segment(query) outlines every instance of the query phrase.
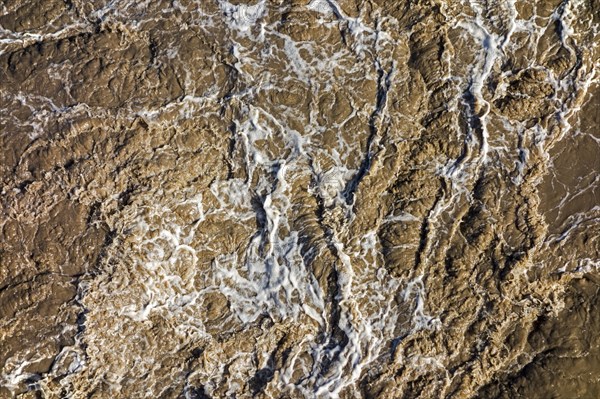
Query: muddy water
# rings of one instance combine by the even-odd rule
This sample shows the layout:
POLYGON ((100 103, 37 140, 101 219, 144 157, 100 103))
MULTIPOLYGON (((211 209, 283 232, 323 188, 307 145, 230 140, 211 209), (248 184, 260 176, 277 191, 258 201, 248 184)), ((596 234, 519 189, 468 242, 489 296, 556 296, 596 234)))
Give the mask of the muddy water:
POLYGON ((600 395, 600 319, 597 313, 600 256, 599 9, 597 1, 354 1, 350 0, 232 1, 50 1, 5 1, 0 4, 0 117, 2 200, 0 231, 0 397, 49 398, 595 398, 600 395))

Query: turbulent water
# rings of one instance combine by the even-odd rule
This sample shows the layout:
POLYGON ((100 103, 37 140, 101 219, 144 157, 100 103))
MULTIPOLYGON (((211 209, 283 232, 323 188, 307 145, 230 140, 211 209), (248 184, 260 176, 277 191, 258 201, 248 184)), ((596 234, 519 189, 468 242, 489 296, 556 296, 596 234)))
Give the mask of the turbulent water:
POLYGON ((0 230, 0 398, 600 398, 600 78, 600 2, 591 0, 451 0, 260 0, 256 1, 192 0, 10 0, 0 2, 0 175, 2 179, 0 230))

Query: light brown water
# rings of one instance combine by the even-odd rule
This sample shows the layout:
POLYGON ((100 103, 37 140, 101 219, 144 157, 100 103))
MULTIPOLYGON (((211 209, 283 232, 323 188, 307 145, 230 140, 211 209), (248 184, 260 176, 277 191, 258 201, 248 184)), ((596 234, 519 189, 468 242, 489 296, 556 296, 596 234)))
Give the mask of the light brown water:
POLYGON ((2 179, 2 212, 0 216, 0 398, 600 398, 600 324, 598 291, 600 258, 599 5, 598 1, 362 1, 358 0, 146 1, 1 1, 0 6, 0 175, 2 179))

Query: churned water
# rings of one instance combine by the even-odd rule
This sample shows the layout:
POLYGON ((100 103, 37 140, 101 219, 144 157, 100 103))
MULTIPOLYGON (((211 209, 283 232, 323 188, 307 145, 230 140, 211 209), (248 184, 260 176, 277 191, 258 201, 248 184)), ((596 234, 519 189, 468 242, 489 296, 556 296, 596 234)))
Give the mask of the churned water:
POLYGON ((355 1, 351 0, 229 1, 51 1, 5 1, 0 7, 0 136, 2 140, 2 202, 0 260, 0 397, 55 398, 549 398, 598 397, 600 367, 596 307, 600 259, 598 32, 599 5, 592 1, 355 1))

